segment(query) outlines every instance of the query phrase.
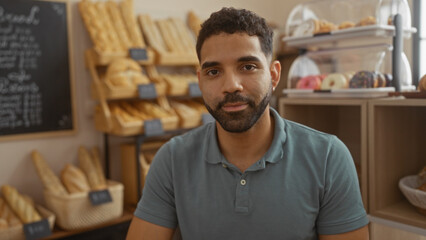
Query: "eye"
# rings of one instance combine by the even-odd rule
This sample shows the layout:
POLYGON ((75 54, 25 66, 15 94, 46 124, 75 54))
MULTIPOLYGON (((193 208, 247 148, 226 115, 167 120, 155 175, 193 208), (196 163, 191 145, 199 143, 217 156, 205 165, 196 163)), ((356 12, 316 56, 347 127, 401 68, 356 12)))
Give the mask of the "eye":
POLYGON ((215 76, 219 74, 219 71, 216 69, 211 69, 206 71, 206 75, 211 76, 215 76))
POLYGON ((256 65, 252 64, 246 64, 242 66, 242 70, 245 71, 252 71, 256 69, 257 68, 256 65))

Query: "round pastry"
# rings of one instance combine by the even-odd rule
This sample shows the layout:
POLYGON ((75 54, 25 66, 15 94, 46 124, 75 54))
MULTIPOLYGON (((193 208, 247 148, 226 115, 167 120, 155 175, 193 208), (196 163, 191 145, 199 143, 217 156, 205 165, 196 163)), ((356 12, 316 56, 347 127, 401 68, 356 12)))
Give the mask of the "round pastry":
POLYGON ((369 17, 366 17, 360 20, 360 21, 357 25, 357 26, 361 26, 374 25, 376 24, 376 18, 372 16, 367 16, 369 17))
POLYGON ((377 86, 377 79, 374 73, 369 71, 359 71, 352 77, 349 83, 349 87, 352 88, 373 88, 377 86))
POLYGON ((392 84, 393 76, 390 74, 384 74, 386 82, 386 87, 388 87, 392 86, 392 84))
POLYGON ((304 21, 304 22, 297 26, 293 32, 292 36, 297 37, 305 36, 314 34, 316 32, 319 30, 319 21, 315 19, 311 19, 304 21))
POLYGON ((304 77, 299 80, 296 86, 297 89, 312 89, 316 90, 320 89, 321 85, 321 80, 319 76, 314 75, 310 75, 304 77))
POLYGON ((345 21, 341 23, 340 24, 338 27, 338 29, 344 29, 351 28, 355 26, 355 23, 354 23, 350 21, 345 21))
POLYGON ((350 79, 351 80, 355 73, 355 71, 349 71, 342 74, 345 76, 345 77, 348 83, 349 83, 350 79))
POLYGON ((385 75, 378 71, 373 72, 375 73, 377 80, 377 87, 386 87, 386 80, 385 75))
POLYGON ((348 82, 346 78, 343 74, 339 73, 331 73, 333 74, 329 74, 327 77, 326 76, 322 82, 321 87, 322 90, 338 89, 347 88, 348 84, 348 82))
POLYGON ((329 22, 325 20, 319 20, 319 29, 313 33, 325 33, 330 32, 334 30, 336 30, 339 28, 333 23, 329 22))
POLYGON ((419 83, 418 88, 420 91, 426 91, 426 75, 425 75, 420 79, 419 83))

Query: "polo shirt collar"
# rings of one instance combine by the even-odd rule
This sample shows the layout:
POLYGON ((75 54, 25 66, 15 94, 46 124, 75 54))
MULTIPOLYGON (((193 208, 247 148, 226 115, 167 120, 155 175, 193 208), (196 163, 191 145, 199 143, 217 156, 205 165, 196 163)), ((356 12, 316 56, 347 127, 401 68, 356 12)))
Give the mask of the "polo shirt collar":
MULTIPOLYGON (((282 159, 284 154, 283 151, 283 146, 286 140, 285 123, 284 121, 275 109, 270 108, 270 114, 275 118, 274 137, 271 146, 264 156, 260 160, 263 166, 265 162, 275 163, 282 159)), ((228 163, 228 162, 220 151, 217 139, 216 126, 215 122, 210 123, 209 129, 207 135, 207 146, 208 147, 204 148, 205 154, 205 161, 212 164, 223 163, 228 163)))

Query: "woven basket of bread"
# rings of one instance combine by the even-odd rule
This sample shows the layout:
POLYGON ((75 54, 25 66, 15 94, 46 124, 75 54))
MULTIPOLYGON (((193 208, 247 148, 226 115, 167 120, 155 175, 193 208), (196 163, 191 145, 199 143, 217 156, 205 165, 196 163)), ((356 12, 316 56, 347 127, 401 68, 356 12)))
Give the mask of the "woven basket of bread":
POLYGON ((418 209, 418 211, 424 215, 426 215, 426 191, 419 190, 419 186, 422 184, 420 183, 419 182, 419 177, 416 175, 412 175, 404 177, 399 181, 399 187, 402 192, 409 202, 418 209))
POLYGON ((56 214, 56 222, 58 226, 66 230, 72 230, 90 227, 110 220, 121 216, 123 212, 123 186, 121 183, 109 180, 108 183, 108 189, 112 198, 112 202, 101 204, 102 205, 93 206, 90 201, 88 192, 83 192, 66 195, 58 195, 44 190, 44 196, 47 207, 56 214))
MULTIPOLYGON (((3 240, 22 240, 26 239, 23 228, 22 224, 14 226, 12 226, 4 229, 0 229, 0 239, 3 240)), ((44 218, 48 220, 50 229, 52 230, 55 222, 55 215, 50 211, 38 205, 36 208, 38 212, 44 218)))

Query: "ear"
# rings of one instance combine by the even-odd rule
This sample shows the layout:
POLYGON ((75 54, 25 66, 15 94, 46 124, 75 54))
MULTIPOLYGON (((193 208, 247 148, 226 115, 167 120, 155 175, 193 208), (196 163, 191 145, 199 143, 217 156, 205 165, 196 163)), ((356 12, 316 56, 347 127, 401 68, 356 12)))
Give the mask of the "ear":
POLYGON ((279 61, 277 60, 276 60, 272 62, 270 66, 270 72, 272 84, 273 89, 275 90, 276 86, 277 87, 280 80, 281 70, 281 65, 279 61))

